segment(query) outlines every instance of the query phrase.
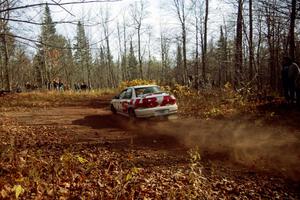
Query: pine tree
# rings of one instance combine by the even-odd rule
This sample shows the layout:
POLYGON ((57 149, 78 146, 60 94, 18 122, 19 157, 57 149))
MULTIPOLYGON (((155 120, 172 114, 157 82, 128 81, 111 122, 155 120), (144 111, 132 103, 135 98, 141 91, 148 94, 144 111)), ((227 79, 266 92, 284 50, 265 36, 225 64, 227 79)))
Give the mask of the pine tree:
POLYGON ((72 74, 74 74, 73 60, 70 42, 63 36, 56 33, 56 29, 52 19, 50 10, 48 5, 46 3, 43 19, 43 25, 41 28, 41 34, 39 38, 40 44, 37 46, 38 50, 34 58, 34 62, 35 80, 38 86, 41 87, 44 85, 49 89, 51 89, 51 84, 54 79, 59 79, 64 82, 70 85, 72 82, 72 74))
POLYGON ((38 61, 38 63, 42 66, 36 67, 36 70, 40 70, 41 71, 36 71, 36 75, 39 76, 41 75, 43 77, 36 77, 37 82, 38 80, 38 85, 41 87, 43 84, 40 82, 45 82, 48 87, 49 90, 50 88, 50 83, 52 82, 53 76, 53 65, 54 59, 53 57, 55 50, 54 46, 53 41, 55 41, 56 33, 56 29, 52 19, 50 10, 48 5, 46 3, 43 20, 43 25, 41 28, 40 43, 43 45, 39 45, 38 48, 39 48, 37 57, 38 61))
POLYGON ((129 79, 132 80, 138 78, 138 74, 137 65, 138 63, 136 58, 134 54, 134 48, 133 50, 132 40, 130 43, 130 46, 128 58, 128 63, 129 79))
POLYGON ((73 85, 75 77, 74 76, 76 72, 75 70, 73 57, 72 52, 71 44, 70 40, 66 40, 62 35, 59 42, 59 40, 57 41, 57 45, 61 45, 60 54, 59 63, 60 69, 59 67, 60 72, 59 75, 60 75, 62 80, 69 86, 71 87, 73 85))
POLYGON ((223 85, 224 84, 228 81, 227 78, 228 69, 227 68, 227 62, 228 58, 227 57, 228 53, 227 46, 227 39, 225 35, 224 34, 223 28, 224 27, 220 26, 220 37, 217 44, 217 58, 219 67, 218 72, 219 77, 218 78, 218 82, 219 86, 223 85))
POLYGON ((37 51, 36 55, 34 56, 33 63, 34 72, 35 82, 36 82, 38 87, 41 88, 43 87, 43 68, 45 62, 44 61, 44 55, 42 47, 41 49, 40 47, 37 51))
POLYGON ((53 22, 50 11, 49 6, 46 4, 44 13, 43 22, 44 25, 42 26, 41 35, 42 42, 47 44, 51 43, 51 42, 55 36, 56 32, 55 24, 53 22))
POLYGON ((122 76, 122 80, 127 80, 128 78, 127 59, 127 54, 126 56, 125 54, 121 56, 121 68, 122 76))
POLYGON ((86 82, 87 81, 89 88, 91 85, 91 65, 92 61, 90 49, 88 40, 85 34, 85 32, 83 24, 79 21, 77 25, 77 31, 75 48, 75 52, 74 57, 76 65, 81 71, 82 75, 82 81, 86 82))
POLYGON ((105 53, 106 51, 104 47, 102 46, 100 46, 100 49, 98 55, 96 56, 95 63, 95 74, 94 79, 97 86, 97 87, 104 88, 108 88, 109 86, 109 77, 108 75, 109 73, 106 62, 107 63, 106 59, 107 57, 105 53))

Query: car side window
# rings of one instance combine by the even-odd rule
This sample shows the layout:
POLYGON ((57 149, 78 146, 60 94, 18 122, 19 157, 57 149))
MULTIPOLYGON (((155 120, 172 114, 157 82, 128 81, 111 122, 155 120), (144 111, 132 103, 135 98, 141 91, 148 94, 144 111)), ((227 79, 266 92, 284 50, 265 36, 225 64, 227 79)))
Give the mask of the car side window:
POLYGON ((121 92, 119 96, 121 100, 122 99, 131 99, 132 97, 132 90, 133 89, 129 88, 128 89, 121 92))
POLYGON ((132 97, 132 90, 133 89, 129 88, 127 90, 124 98, 127 99, 131 99, 132 97))
POLYGON ((126 95, 127 90, 125 90, 121 92, 119 96, 119 99, 124 99, 126 95))

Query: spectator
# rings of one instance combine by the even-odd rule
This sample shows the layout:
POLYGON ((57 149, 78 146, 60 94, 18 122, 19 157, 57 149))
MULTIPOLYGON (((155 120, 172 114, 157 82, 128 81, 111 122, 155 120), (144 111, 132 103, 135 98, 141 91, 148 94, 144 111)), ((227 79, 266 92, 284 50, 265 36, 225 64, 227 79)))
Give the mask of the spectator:
POLYGON ((31 89, 31 84, 28 82, 26 82, 25 85, 25 87, 27 91, 31 89))
POLYGON ((282 79, 284 94, 285 98, 288 103, 294 103, 295 99, 298 105, 299 103, 300 105, 300 71, 299 67, 292 59, 288 57, 285 57, 283 58, 282 79))
POLYGON ((74 85, 75 91, 79 91, 80 89, 80 87, 79 83, 75 83, 74 85))
POLYGON ((58 82, 55 80, 53 80, 53 86, 54 90, 58 90, 58 82))
POLYGON ((299 66, 296 62, 293 62, 292 66, 291 64, 291 75, 290 75, 294 81, 295 86, 296 102, 297 105, 300 106, 300 70, 299 66))
POLYGON ((83 92, 84 91, 87 89, 87 86, 85 82, 82 82, 80 88, 83 92))
POLYGON ((59 91, 63 91, 64 89, 64 85, 62 81, 60 80, 59 79, 58 86, 59 91))

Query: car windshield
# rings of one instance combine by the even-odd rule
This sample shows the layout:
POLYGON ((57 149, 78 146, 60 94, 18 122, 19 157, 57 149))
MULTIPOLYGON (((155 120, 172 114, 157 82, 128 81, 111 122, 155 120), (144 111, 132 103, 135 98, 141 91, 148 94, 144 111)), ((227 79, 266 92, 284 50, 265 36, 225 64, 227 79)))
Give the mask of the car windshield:
POLYGON ((147 94, 160 93, 162 93, 161 89, 157 86, 149 86, 151 87, 147 87, 135 88, 135 92, 136 96, 139 96, 147 94))

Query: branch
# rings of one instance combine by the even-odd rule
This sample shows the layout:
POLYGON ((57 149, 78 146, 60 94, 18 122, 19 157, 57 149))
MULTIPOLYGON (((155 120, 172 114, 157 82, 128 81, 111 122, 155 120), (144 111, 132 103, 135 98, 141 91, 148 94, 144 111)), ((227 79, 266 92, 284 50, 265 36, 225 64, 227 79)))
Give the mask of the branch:
POLYGON ((50 0, 56 4, 68 13, 70 14, 70 15, 75 17, 75 15, 73 14, 61 5, 62 4, 57 2, 54 0, 50 0))
POLYGON ((0 13, 5 12, 16 10, 29 8, 33 7, 46 6, 44 5, 53 6, 57 6, 70 5, 79 4, 96 3, 113 2, 118 2, 123 0, 94 0, 86 1, 84 0, 79 2, 77 1, 61 3, 59 5, 56 3, 45 3, 29 4, 21 6, 16 7, 12 7, 4 9, 0 9, 0 13))
MULTIPOLYGON (((42 42, 42 41, 37 40, 28 38, 18 35, 16 35, 8 33, 1 33, 0 36, 2 35, 6 35, 7 36, 16 38, 27 41, 34 43, 36 46, 43 45, 47 47, 50 47, 58 49, 72 49, 72 50, 76 49, 80 49, 81 48, 71 47, 71 48, 59 46, 54 45, 42 42)), ((113 33, 113 31, 109 33, 108 33, 106 37, 98 41, 91 44, 89 45, 92 46, 93 46, 104 41, 113 33)), ((97 48, 89 48, 92 49, 99 49, 97 48)))
MULTIPOLYGON (((16 19, 9 18, 11 19, 7 19, 0 17, 0 20, 9 21, 24 23, 30 24, 44 26, 42 25, 53 24, 70 24, 77 25, 78 21, 55 21, 51 23, 43 23, 26 20, 16 19)), ((83 26, 96 26, 102 23, 96 23, 94 24, 83 24, 83 26)))

